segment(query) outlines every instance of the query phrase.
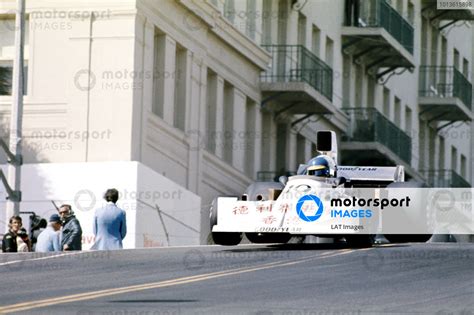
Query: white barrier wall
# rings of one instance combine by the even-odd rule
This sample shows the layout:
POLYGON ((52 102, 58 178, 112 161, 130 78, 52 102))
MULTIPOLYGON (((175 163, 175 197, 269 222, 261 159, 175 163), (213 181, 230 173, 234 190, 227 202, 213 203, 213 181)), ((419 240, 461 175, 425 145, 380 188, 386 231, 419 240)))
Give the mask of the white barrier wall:
MULTIPOLYGON (((25 164, 22 168, 22 201, 20 211, 32 211, 41 216, 47 218, 56 211, 52 202, 53 200, 57 205, 70 204, 81 224, 83 231, 83 249, 89 249, 94 241, 92 229, 92 220, 95 209, 105 204, 102 197, 107 188, 116 188, 120 193, 120 198, 117 205, 126 211, 127 217, 127 235, 123 242, 125 248, 199 244, 201 198, 138 162, 99 162, 97 163, 65 163, 25 164), (161 214, 156 209, 156 204, 160 208, 161 214)), ((0 187, 0 232, 4 232, 6 227, 5 200, 6 195, 4 187, 0 187)), ((23 215, 26 224, 28 224, 28 215, 23 215)), ((2 165, 2 170, 6 171, 7 167, 2 165)))

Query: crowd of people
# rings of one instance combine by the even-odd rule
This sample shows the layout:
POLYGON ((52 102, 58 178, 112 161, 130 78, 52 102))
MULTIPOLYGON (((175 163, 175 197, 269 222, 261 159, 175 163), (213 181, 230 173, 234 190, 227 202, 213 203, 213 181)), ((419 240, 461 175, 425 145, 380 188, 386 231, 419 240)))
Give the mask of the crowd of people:
MULTIPOLYGON (((58 214, 54 214, 50 216, 48 225, 38 236, 35 244, 31 241, 23 225, 21 216, 12 216, 9 220, 7 233, 4 236, 2 242, 2 252, 28 252, 32 251, 39 252, 82 251, 82 230, 81 225, 74 213, 71 205, 67 204, 62 204, 58 210, 58 214)), ((93 221, 93 231, 95 238, 95 242, 91 248, 95 250, 112 250, 124 248, 122 242, 125 237, 127 232, 125 211, 119 208, 116 204, 119 198, 119 192, 115 189, 108 189, 104 195, 104 199, 108 203, 103 207, 95 210, 93 221)))

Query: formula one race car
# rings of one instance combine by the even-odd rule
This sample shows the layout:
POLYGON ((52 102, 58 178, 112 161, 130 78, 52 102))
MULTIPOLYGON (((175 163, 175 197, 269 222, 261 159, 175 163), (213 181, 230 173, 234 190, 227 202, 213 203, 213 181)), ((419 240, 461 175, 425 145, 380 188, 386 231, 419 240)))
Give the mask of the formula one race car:
MULTIPOLYGON (((322 212, 326 202, 338 200, 338 196, 345 195, 347 200, 346 191, 357 188, 418 187, 416 183, 404 183, 404 166, 386 167, 337 166, 337 141, 334 131, 318 131, 317 136, 317 150, 321 154, 298 168, 297 175, 288 177, 281 175, 278 182, 256 182, 250 185, 241 197, 219 197, 213 201, 210 211, 210 223, 213 241, 220 245, 236 245, 240 243, 244 233, 251 243, 286 243, 294 236, 311 235, 344 239, 350 245, 356 247, 370 246, 374 239, 376 227, 371 227, 366 224, 378 224, 370 210, 357 210, 344 212, 336 210, 322 212), (344 224, 334 224, 335 220, 344 217, 344 224)), ((432 235, 420 234, 411 235, 401 234, 384 235, 390 242, 427 241, 432 235)))

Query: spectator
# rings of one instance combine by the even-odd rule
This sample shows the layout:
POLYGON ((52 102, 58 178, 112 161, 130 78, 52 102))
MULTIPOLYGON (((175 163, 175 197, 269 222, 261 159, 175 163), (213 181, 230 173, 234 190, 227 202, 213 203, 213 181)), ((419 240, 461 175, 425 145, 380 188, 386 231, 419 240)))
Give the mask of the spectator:
POLYGON ((97 209, 94 216, 93 226, 93 230, 95 237, 95 243, 92 247, 92 249, 105 250, 111 250, 124 248, 123 247, 122 241, 126 235, 126 216, 125 211, 117 207, 116 203, 119 197, 119 192, 115 189, 108 189, 103 198, 108 202, 105 207, 97 209))
POLYGON ((61 251, 60 242, 60 238, 61 220, 59 214, 54 214, 50 216, 49 223, 48 227, 39 234, 36 245, 35 250, 37 252, 56 252, 61 251))
POLYGON ((17 251, 20 252, 27 252, 31 251, 31 243, 27 233, 26 229, 22 227, 18 232, 17 235, 17 251))
POLYGON ((61 236, 61 247, 63 251, 67 251, 82 250, 82 230, 80 224, 78 220, 75 216, 71 206, 67 204, 63 204, 59 209, 59 214, 61 218, 62 226, 63 226, 61 236))
POLYGON ((18 233, 20 230, 22 226, 22 218, 19 216, 12 216, 9 221, 8 228, 9 226, 9 231, 5 234, 2 243, 2 251, 5 252, 18 252, 18 246, 17 241, 18 233))

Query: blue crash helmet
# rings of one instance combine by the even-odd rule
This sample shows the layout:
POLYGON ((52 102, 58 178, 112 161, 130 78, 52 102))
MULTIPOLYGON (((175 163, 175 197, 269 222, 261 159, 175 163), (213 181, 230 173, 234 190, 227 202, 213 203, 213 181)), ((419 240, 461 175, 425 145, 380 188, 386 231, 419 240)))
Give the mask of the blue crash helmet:
POLYGON ((336 165, 333 159, 329 157, 324 155, 320 155, 310 160, 307 165, 308 165, 307 170, 307 175, 310 175, 320 177, 336 177, 336 165))

